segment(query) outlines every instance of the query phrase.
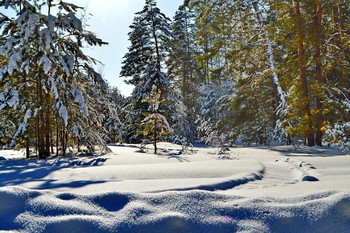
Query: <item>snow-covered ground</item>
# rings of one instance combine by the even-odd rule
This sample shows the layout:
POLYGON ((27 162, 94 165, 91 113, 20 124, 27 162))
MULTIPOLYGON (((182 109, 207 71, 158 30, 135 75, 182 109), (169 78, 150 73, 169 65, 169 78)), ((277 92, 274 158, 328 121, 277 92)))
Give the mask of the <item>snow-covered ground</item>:
POLYGON ((150 147, 150 153, 140 153, 136 145, 121 145, 111 146, 113 153, 101 156, 60 157, 47 160, 23 160, 23 153, 7 150, 0 151, 0 203, 0 232, 231 232, 339 232, 343 233, 350 232, 350 156, 342 154, 334 149, 310 148, 296 148, 285 146, 258 148, 231 148, 223 154, 218 153, 221 148, 203 147, 196 147, 185 153, 180 153, 181 147, 162 142, 160 155, 153 155, 150 147))

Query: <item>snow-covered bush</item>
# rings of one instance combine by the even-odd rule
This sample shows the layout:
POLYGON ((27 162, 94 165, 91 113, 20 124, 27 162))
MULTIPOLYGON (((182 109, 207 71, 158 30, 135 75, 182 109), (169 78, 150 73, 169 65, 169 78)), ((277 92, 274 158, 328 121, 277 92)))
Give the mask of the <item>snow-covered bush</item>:
POLYGON ((340 145, 342 149, 346 151, 350 151, 350 122, 345 122, 343 123, 338 123, 332 126, 329 126, 326 130, 325 132, 326 136, 326 141, 330 143, 335 143, 340 145))

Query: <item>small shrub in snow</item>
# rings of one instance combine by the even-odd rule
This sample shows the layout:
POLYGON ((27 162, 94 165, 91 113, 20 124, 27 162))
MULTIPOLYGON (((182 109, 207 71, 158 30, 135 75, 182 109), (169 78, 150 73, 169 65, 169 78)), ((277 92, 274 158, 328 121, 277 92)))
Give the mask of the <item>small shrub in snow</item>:
POLYGON ((327 127, 325 132, 326 136, 326 140, 330 143, 335 143, 340 145, 342 149, 346 151, 350 151, 350 122, 347 122, 343 123, 339 123, 332 126, 327 127))

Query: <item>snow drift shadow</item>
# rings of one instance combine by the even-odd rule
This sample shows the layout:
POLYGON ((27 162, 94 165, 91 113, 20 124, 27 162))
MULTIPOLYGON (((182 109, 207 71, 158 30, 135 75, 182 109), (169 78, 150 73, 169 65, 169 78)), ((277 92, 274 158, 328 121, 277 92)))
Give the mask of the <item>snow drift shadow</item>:
POLYGON ((187 158, 176 153, 172 153, 168 154, 163 154, 158 156, 169 159, 175 159, 179 161, 180 162, 190 162, 187 158))
POLYGON ((318 147, 312 147, 300 146, 296 147, 290 146, 278 146, 274 147, 268 147, 267 149, 271 151, 278 152, 285 156, 289 156, 318 157, 325 157, 340 156, 344 156, 345 154, 339 149, 322 147, 324 148, 318 147))
POLYGON ((174 191, 181 191, 200 190, 207 191, 226 190, 231 189, 238 186, 245 184, 252 181, 260 180, 262 179, 265 172, 265 168, 263 166, 262 169, 256 172, 241 174, 230 177, 228 177, 224 179, 220 182, 216 182, 214 183, 196 186, 185 188, 172 189, 168 190, 157 191, 155 192, 174 191))
POLYGON ((24 183, 39 181, 43 183, 36 188, 41 189, 46 189, 56 187, 81 187, 95 182, 87 180, 88 181, 79 181, 67 183, 53 184, 54 180, 46 179, 44 178, 52 173, 59 170, 66 168, 73 168, 95 166, 100 166, 108 160, 104 158, 94 158, 83 160, 76 158, 64 159, 60 158, 53 160, 10 160, 0 161, 0 186, 12 186, 26 184, 24 183))

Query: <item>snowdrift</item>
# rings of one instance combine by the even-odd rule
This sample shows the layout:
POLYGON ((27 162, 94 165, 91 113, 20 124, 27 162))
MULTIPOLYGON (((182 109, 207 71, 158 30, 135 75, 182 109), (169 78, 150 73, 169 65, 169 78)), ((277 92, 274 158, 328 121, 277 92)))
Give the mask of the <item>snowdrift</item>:
POLYGON ((287 233, 314 232, 350 232, 350 193, 340 192, 329 192, 291 198, 248 198, 203 191, 166 192, 149 194, 129 193, 121 193, 115 192, 87 195, 49 191, 36 191, 15 187, 0 188, 0 230, 15 232, 28 232, 66 233, 83 232, 87 233, 112 232, 177 232, 243 232, 283 232, 287 233))
POLYGON ((264 172, 264 166, 259 162, 251 159, 241 160, 217 161, 199 161, 180 163, 156 164, 157 160, 152 164, 132 164, 122 165, 113 163, 114 156, 110 159, 112 164, 106 165, 108 158, 96 158, 66 159, 62 158, 43 161, 37 160, 10 160, 0 163, 0 186, 18 186, 26 188, 38 189, 42 190, 47 189, 58 191, 80 193, 93 193, 97 190, 112 191, 137 192, 150 192, 172 190, 191 190, 196 189, 212 191, 217 190, 227 190, 246 183, 252 181, 261 179, 264 172))
POLYGON ((163 233, 201 233, 205 232, 236 233, 261 233, 268 232, 299 233, 322 232, 350 233, 350 172, 349 168, 350 156, 327 153, 297 153, 291 148, 284 147, 282 152, 278 147, 268 148, 234 148, 223 156, 217 153, 218 148, 194 148, 196 153, 179 155, 174 145, 162 144, 167 152, 159 155, 135 152, 138 148, 134 146, 112 146, 113 153, 101 156, 62 157, 45 160, 22 160, 23 155, 10 151, 0 151, 0 155, 5 158, 0 164, 0 232, 37 233, 113 232, 124 233, 142 232, 163 233))

